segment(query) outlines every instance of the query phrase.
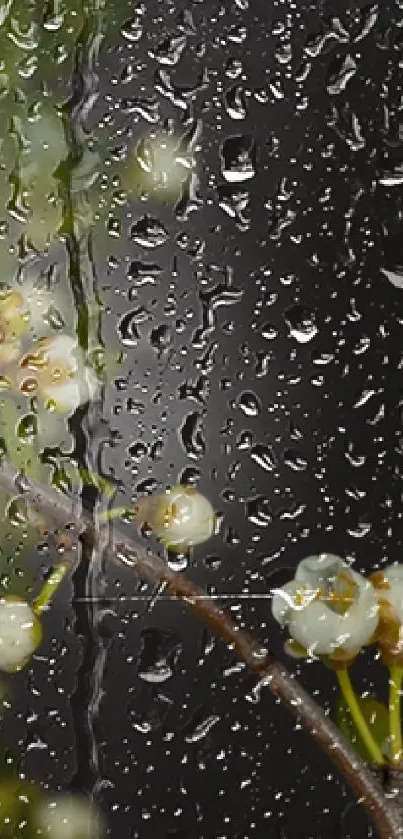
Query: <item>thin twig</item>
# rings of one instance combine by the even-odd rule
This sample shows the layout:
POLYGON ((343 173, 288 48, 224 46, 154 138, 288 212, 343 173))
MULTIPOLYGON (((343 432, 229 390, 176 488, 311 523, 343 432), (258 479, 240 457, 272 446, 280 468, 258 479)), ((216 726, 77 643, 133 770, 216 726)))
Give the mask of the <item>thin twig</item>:
MULTIPOLYGON (((125 534, 121 528, 115 527, 113 541, 107 551, 108 558, 131 568, 144 580, 154 585, 162 585, 171 596, 181 601, 231 647, 259 681, 284 703, 291 713, 321 747, 346 780, 357 797, 367 810, 373 823, 378 831, 380 839, 403 839, 403 824, 397 803, 385 795, 381 784, 375 775, 359 757, 334 724, 300 684, 270 652, 262 648, 252 636, 241 628, 217 603, 209 598, 205 592, 181 573, 170 570, 159 556, 125 534)), ((93 538, 93 523, 90 517, 80 511, 77 500, 49 487, 45 487, 27 478, 4 460, 0 468, 0 486, 11 495, 22 494, 28 507, 45 517, 57 530, 69 527, 84 540, 93 538)))

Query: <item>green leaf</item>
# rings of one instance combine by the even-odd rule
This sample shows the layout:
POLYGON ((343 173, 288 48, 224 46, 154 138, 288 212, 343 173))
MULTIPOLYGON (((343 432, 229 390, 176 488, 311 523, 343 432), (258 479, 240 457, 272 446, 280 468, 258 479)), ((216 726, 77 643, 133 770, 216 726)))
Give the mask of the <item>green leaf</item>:
MULTIPOLYGON (((385 754, 387 751, 387 745, 389 734, 389 719, 388 710, 385 705, 374 697, 368 697, 362 698, 358 697, 358 701, 362 714, 366 721, 373 737, 385 754)), ((335 711, 335 722, 342 733, 346 738, 354 747, 359 756, 365 761, 370 762, 373 760, 356 728, 355 724, 352 718, 350 710, 343 696, 341 694, 337 701, 335 711)))

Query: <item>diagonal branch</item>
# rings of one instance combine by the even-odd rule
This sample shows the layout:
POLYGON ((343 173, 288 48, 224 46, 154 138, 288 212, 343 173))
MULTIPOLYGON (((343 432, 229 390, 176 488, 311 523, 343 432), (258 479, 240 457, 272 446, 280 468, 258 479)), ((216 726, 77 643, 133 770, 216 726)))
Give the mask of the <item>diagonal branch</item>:
MULTIPOLYGON (((284 703, 290 712, 321 747, 343 776, 366 809, 378 831, 380 839, 403 839, 403 824, 399 807, 383 790, 382 786, 371 770, 359 757, 334 724, 294 677, 271 653, 261 647, 253 637, 245 631, 214 601, 199 587, 182 574, 169 569, 160 557, 126 534, 123 528, 115 527, 112 543, 107 550, 108 558, 131 568, 144 580, 152 584, 162 585, 171 596, 181 601, 231 647, 259 681, 284 703)), ((83 540, 93 540, 93 522, 90 516, 81 511, 77 499, 59 492, 51 487, 43 486, 29 479, 4 460, 0 467, 0 487, 13 496, 21 494, 29 510, 41 515, 56 529, 63 530, 68 528, 83 540)))

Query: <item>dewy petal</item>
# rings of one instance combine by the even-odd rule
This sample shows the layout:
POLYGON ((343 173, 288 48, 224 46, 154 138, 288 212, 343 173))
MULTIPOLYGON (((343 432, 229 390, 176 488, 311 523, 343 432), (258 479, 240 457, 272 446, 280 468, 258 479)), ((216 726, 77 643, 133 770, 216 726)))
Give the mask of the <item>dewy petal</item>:
POLYGON ((82 404, 95 398, 99 390, 99 382, 94 370, 85 364, 82 352, 77 343, 69 335, 61 335, 51 339, 43 339, 43 346, 47 359, 52 363, 60 362, 62 372, 72 375, 68 381, 64 380, 59 383, 57 381, 49 383, 45 368, 44 373, 38 372, 39 388, 44 399, 48 401, 59 411, 73 413, 82 404))
POLYGON ((65 366, 67 364, 73 371, 77 370, 77 357, 81 352, 77 341, 72 337, 66 334, 60 334, 52 337, 41 339, 39 343, 44 351, 49 361, 58 361, 65 366))
POLYGON ((178 486, 162 496, 155 508, 155 514, 150 523, 156 535, 169 545, 185 547, 202 543, 208 540, 214 533, 216 519, 214 510, 209 500, 199 492, 190 487, 178 486))
POLYGON ((330 655, 339 648, 354 653, 370 640, 377 626, 379 609, 374 588, 370 582, 360 574, 352 570, 338 557, 331 555, 322 555, 323 558, 310 557, 298 566, 297 573, 300 579, 295 579, 276 592, 272 605, 273 615, 280 624, 288 626, 291 637, 313 654, 320 655, 330 655), (332 594, 337 597, 337 584, 342 574, 351 582, 351 604, 347 601, 345 611, 340 613, 333 607, 332 594))
POLYGON ((81 393, 81 390, 76 379, 71 379, 71 381, 61 385, 42 387, 41 393, 44 400, 50 403, 50 407, 54 407, 57 411, 72 413, 78 408, 82 401, 86 401, 81 393))
POLYGON ((403 564, 393 564, 382 570, 382 572, 387 579, 392 582, 396 581, 403 582, 403 564))
POLYGON ((296 570, 295 579, 304 583, 313 588, 319 588, 329 583, 340 571, 344 567, 348 567, 344 561, 339 556, 322 552, 321 554, 309 556, 300 562, 296 570))
POLYGON ((317 600, 311 603, 305 609, 298 611, 293 611, 289 620, 288 627, 291 637, 307 649, 310 654, 321 655, 328 655, 332 653, 338 645, 337 640, 340 633, 340 625, 341 617, 334 612, 322 601, 317 600))
POLYGON ((273 597, 271 607, 272 605, 272 613, 275 619, 281 626, 285 626, 288 622, 295 607, 295 595, 301 591, 301 584, 293 580, 292 580, 280 588, 272 590, 273 597))
POLYGON ((37 633, 38 622, 29 604, 23 601, 8 599, 0 599, 0 670, 11 672, 20 667, 36 648, 38 642, 37 633))
POLYGON ((83 378, 80 383, 78 375, 63 384, 47 385, 40 388, 42 396, 46 402, 48 400, 57 411, 73 413, 80 405, 94 398, 98 388, 98 382, 94 374, 90 370, 91 374, 87 380, 83 378))
POLYGON ((346 649, 358 649, 369 642, 375 631, 378 623, 379 615, 379 608, 377 600, 376 592, 370 581, 350 569, 350 573, 357 586, 356 593, 356 597, 354 602, 344 615, 340 616, 340 636, 342 643, 338 645, 346 649))

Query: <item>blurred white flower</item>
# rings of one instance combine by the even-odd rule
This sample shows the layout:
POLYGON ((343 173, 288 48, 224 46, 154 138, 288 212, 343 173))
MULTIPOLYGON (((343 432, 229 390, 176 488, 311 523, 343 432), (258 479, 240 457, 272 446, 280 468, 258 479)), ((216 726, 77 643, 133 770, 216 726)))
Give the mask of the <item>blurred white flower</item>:
POLYGON ((33 177, 34 174, 47 178, 52 175, 57 166, 66 158, 68 151, 62 118, 53 107, 41 104, 36 109, 34 114, 27 120, 15 120, 18 133, 23 139, 24 146, 22 157, 23 168, 21 174, 26 175, 25 180, 33 177))
POLYGON ((161 134, 151 135, 140 139, 135 148, 126 170, 123 174, 123 183, 129 194, 139 189, 164 195, 168 192, 174 195, 178 194, 183 183, 191 172, 195 170, 195 160, 191 149, 184 151, 180 137, 161 134))
POLYGON ((81 795, 60 794, 46 799, 40 803, 36 810, 36 819, 37 835, 52 839, 100 839, 105 835, 105 831, 101 815, 94 805, 81 795))
POLYGON ((298 565, 294 579, 282 587, 273 591, 272 611, 275 618, 281 625, 287 627, 291 637, 312 655, 354 657, 362 646, 370 642, 378 625, 379 609, 374 588, 369 580, 351 569, 340 557, 326 553, 306 558, 298 565))
POLYGON ((137 521, 150 526, 156 537, 172 549, 181 550, 205 542, 214 534, 216 522, 215 512, 209 500, 195 489, 184 485, 179 485, 161 495, 147 497, 138 501, 136 516, 137 521))
POLYGON ((13 597, 8 597, 0 600, 0 670, 7 672, 14 672, 23 668, 36 648, 40 644, 42 637, 42 630, 40 622, 27 602, 13 597))
POLYGON ((29 327, 30 323, 30 314, 23 294, 19 291, 9 288, 0 291, 0 365, 8 364, 13 361, 18 357, 20 350, 20 338, 29 327))
POLYGON ((35 336, 44 334, 44 327, 48 325, 52 326, 52 319, 49 313, 53 311, 57 317, 56 323, 58 328, 63 324, 65 313, 69 299, 68 296, 63 288, 49 288, 45 287, 39 282, 37 277, 24 274, 18 287, 18 292, 24 300, 24 305, 28 315, 28 324, 35 336))
POLYGON ((85 355, 75 339, 65 334, 60 334, 54 337, 41 338, 20 360, 18 375, 18 385, 21 391, 27 395, 36 394, 40 396, 50 410, 54 410, 66 413, 73 413, 78 406, 95 397, 99 386, 98 380, 93 370, 86 364, 85 355))

